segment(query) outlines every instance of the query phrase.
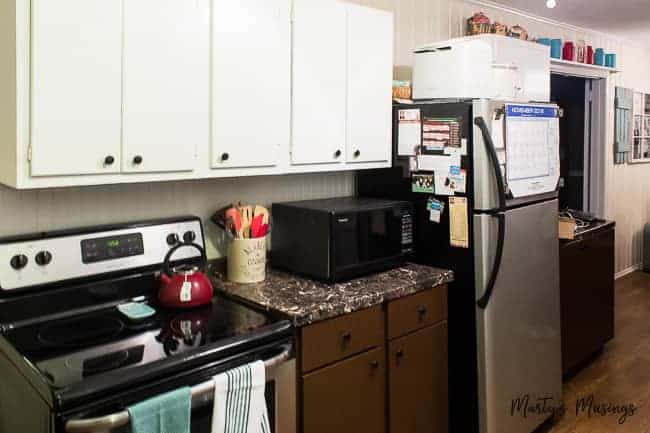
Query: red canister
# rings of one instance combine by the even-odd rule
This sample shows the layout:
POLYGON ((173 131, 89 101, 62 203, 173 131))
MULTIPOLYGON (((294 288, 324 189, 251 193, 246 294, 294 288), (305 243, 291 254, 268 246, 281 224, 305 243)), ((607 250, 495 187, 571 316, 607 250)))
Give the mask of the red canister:
POLYGON ((574 42, 568 41, 564 43, 563 52, 563 60, 574 61, 575 61, 575 47, 573 43, 574 42))
POLYGON ((593 47, 589 45, 590 46, 587 46, 585 61, 585 63, 590 64, 594 64, 594 51, 593 47))

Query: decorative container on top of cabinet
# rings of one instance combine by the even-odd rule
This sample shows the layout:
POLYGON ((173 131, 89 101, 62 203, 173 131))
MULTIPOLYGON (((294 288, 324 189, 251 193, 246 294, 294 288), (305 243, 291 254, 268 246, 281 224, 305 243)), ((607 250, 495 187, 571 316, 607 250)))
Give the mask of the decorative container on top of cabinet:
POLYGON ((0 57, 7 60, 0 66, 0 150, 5 158, 0 163, 0 182, 18 188, 37 188, 365 169, 387 167, 391 160, 391 95, 393 52, 393 14, 333 0, 194 0, 134 0, 127 2, 84 0, 41 0, 8 0, 0 4, 0 57))

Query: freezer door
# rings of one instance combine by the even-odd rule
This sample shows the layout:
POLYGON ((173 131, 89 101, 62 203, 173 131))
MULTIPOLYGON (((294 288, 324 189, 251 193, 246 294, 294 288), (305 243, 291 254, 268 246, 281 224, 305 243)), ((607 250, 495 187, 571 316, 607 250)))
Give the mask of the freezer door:
POLYGON ((474 100, 473 105, 473 124, 474 210, 487 211, 500 207, 496 175, 502 176, 507 198, 505 206, 510 208, 524 204, 558 197, 556 189, 559 178, 559 138, 554 128, 546 129, 547 124, 544 117, 537 119, 534 115, 522 114, 519 118, 510 111, 534 109, 549 113, 558 108, 553 104, 509 104, 502 101, 486 100, 474 100), (510 114, 509 118, 511 132, 519 137, 526 133, 536 137, 543 132, 545 145, 540 148, 541 141, 535 139, 523 140, 523 145, 521 139, 508 143, 506 137, 506 109, 510 114), (499 164, 498 172, 490 157, 489 147, 494 148, 499 164), (487 131, 484 133, 477 121, 478 117, 483 119, 487 131), (484 138, 487 134, 489 141, 484 138))
MULTIPOLYGON (((559 274, 559 252, 557 232, 557 199, 506 211, 505 213, 506 229, 502 260, 492 295, 485 309, 476 307, 477 321, 479 396, 481 433, 529 433, 550 416, 550 409, 561 405, 561 360, 559 274), (534 411, 537 404, 546 405, 547 412, 541 414, 534 411)), ((493 264, 497 240, 497 217, 476 214, 474 220, 477 300, 483 295, 493 264)))

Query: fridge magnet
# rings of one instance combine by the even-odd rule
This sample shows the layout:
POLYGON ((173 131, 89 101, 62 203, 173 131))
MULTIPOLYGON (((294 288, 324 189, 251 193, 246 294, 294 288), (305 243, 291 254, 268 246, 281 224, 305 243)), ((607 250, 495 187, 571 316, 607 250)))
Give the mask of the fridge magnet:
POLYGON ((412 192, 417 193, 425 193, 432 194, 435 192, 434 187, 434 180, 432 174, 412 174, 412 192))
POLYGON ((445 207, 444 203, 434 198, 429 198, 427 204, 427 208, 430 214, 430 221, 436 223, 441 223, 441 217, 445 207))
POLYGON ((454 192, 460 193, 462 194, 466 193, 466 171, 457 166, 451 166, 450 168, 449 177, 451 185, 450 185, 454 192))
POLYGON ((425 118, 422 123, 422 141, 423 153, 439 153, 449 147, 461 149, 460 132, 460 122, 454 118, 425 118))
POLYGON ((463 197, 449 197, 450 219, 450 243, 452 247, 469 248, 468 212, 468 207, 467 198, 463 197))
POLYGON ((439 172, 434 172, 434 187, 436 195, 445 196, 450 196, 454 195, 454 190, 452 187, 450 176, 448 175, 448 171, 443 171, 439 172))

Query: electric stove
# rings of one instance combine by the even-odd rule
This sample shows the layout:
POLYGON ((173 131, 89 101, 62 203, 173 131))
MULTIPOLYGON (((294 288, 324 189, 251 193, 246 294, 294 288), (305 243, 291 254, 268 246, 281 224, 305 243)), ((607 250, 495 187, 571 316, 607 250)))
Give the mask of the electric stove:
MULTIPOLYGON (((0 425, 13 425, 8 419, 16 414, 11 408, 44 414, 39 425, 49 424, 49 430, 31 430, 23 424, 18 424, 23 432, 87 432, 102 431, 92 426, 81 430, 88 418, 97 419, 124 410, 128 405, 180 386, 194 386, 209 380, 215 374, 248 362, 283 356, 283 361, 291 360, 293 347, 293 328, 288 320, 217 295, 208 306, 179 310, 163 308, 157 301, 160 268, 167 251, 183 238, 189 238, 204 247, 204 236, 200 220, 195 217, 179 218, 64 231, 0 239, 0 367, 10 383, 0 389, 0 425), (141 319, 132 319, 118 311, 119 304, 145 303, 156 311, 152 316, 141 319), (16 401, 16 395, 24 395, 24 402, 16 401)), ((175 265, 192 265, 201 260, 200 253, 191 249, 180 249, 175 265)), ((201 427, 193 421, 192 431, 207 431, 201 427)), ((207 426, 206 416, 195 415, 207 426)))

